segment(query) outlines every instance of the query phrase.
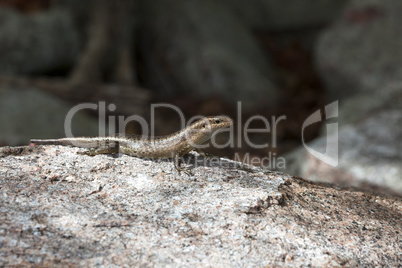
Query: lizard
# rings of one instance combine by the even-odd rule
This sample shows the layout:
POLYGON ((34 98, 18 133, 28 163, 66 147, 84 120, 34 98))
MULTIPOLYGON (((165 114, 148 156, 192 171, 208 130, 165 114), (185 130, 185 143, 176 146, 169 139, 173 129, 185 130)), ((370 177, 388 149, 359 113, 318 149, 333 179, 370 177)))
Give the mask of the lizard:
POLYGON ((217 116, 213 117, 206 117, 199 120, 187 127, 179 131, 169 135, 151 138, 135 135, 121 134, 117 134, 109 136, 99 137, 77 137, 54 139, 31 139, 31 143, 38 145, 54 145, 73 146, 89 149, 81 154, 93 156, 100 154, 105 154, 122 153, 130 156, 155 159, 162 158, 174 158, 174 166, 179 172, 183 170, 186 174, 190 174, 187 169, 180 167, 181 161, 181 157, 193 150, 201 152, 197 147, 210 139, 214 133, 220 130, 231 126, 233 122, 231 118, 224 116, 217 116))

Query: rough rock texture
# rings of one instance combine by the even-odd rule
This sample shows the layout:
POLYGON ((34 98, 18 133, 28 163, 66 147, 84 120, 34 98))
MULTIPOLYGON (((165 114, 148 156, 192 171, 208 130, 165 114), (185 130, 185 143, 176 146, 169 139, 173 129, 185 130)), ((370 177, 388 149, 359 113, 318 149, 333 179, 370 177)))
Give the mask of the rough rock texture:
MULTIPOLYGON (((64 137, 66 134, 64 126, 66 115, 72 107, 66 103, 57 98, 33 88, 5 87, 0 87, 0 145, 28 145, 30 138, 51 138, 64 137)), ((88 116, 82 111, 76 113, 72 119, 72 131, 75 136, 90 136, 97 135, 98 131, 98 121, 88 116)))
POLYGON ((402 36, 402 19, 400 15, 402 11, 402 2, 397 0, 353 0, 337 22, 323 33, 320 39, 317 50, 317 63, 318 69, 321 73, 327 88, 333 99, 345 98, 359 92, 365 92, 371 94, 391 81, 401 81, 402 73, 402 52, 401 48, 402 36))
POLYGON ((42 147, 3 147, 0 151, 0 265, 81 266, 176 266, 327 266, 398 266, 401 262, 402 200, 377 196, 350 191, 341 191, 306 182, 280 173, 273 173, 250 167, 243 167, 238 163, 222 159, 219 167, 214 159, 206 161, 195 154, 187 159, 194 163, 195 157, 203 162, 193 169, 194 176, 179 175, 168 160, 159 162, 124 156, 114 158, 108 154, 93 157, 77 154, 81 149, 56 146, 42 147))
POLYGON ((56 10, 30 15, 23 15, 4 8, 0 7, 0 15, 1 19, 0 30, 0 74, 34 74, 52 71, 60 69, 66 69, 72 66, 75 61, 78 54, 80 43, 80 37, 75 29, 70 15, 62 10, 56 10))
MULTIPOLYGON (((352 186, 376 192, 380 192, 402 196, 402 142, 402 130, 400 127, 402 124, 402 111, 399 109, 384 111, 380 113, 371 115, 367 118, 361 118, 359 122, 352 125, 343 126, 339 131, 338 136, 339 153, 338 158, 339 163, 337 167, 332 167, 324 163, 313 156, 303 147, 286 156, 287 167, 286 172, 300 176, 313 181, 330 182, 345 186, 352 186)), ((332 142, 336 141, 336 136, 332 133, 327 137, 322 137, 309 144, 309 146, 319 152, 325 152, 326 145, 328 141, 332 142)))
POLYGON ((144 2, 144 23, 141 28, 141 43, 139 47, 142 55, 146 55, 143 60, 143 69, 145 83, 148 87, 156 89, 162 94, 173 96, 182 95, 191 95, 195 97, 206 97, 212 94, 223 96, 228 102, 235 104, 240 99, 246 109, 262 103, 274 104, 277 94, 272 80, 274 76, 272 68, 265 55, 251 32, 240 19, 235 16, 230 10, 216 1, 208 0, 160 0, 144 2))

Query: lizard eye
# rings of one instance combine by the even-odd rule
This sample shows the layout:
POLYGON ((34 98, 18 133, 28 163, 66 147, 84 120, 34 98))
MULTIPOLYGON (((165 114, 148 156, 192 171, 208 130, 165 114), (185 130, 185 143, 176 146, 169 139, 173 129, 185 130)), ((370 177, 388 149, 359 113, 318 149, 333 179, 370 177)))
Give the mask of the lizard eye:
POLYGON ((217 124, 221 123, 221 120, 220 119, 216 119, 215 118, 214 123, 217 124))
POLYGON ((206 125, 204 124, 203 123, 202 128, 206 128, 206 125))

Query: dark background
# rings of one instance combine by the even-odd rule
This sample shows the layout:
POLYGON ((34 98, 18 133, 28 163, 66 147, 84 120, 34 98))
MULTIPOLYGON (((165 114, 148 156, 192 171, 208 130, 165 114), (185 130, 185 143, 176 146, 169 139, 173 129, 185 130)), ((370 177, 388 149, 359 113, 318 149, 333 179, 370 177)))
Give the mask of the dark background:
MULTIPOLYGON (((188 118, 195 115, 228 115, 237 120, 237 102, 241 100, 243 122, 251 116, 258 114, 268 118, 285 115, 287 119, 278 124, 277 135, 278 147, 259 150, 246 146, 209 151, 215 154, 233 157, 234 153, 266 156, 270 151, 279 155, 289 152, 301 144, 301 127, 305 119, 312 113, 337 97, 328 90, 323 82, 316 57, 320 37, 337 20, 347 15, 349 20, 368 21, 381 13, 375 10, 365 10, 354 13, 342 13, 348 1, 291 1, 287 4, 277 1, 198 1, 158 0, 154 1, 126 0, 111 1, 43 0, 1 0, 0 5, 1 13, 0 44, 0 84, 8 90, 2 96, 14 95, 12 109, 7 110, 9 121, 18 122, 9 126, 3 122, 0 145, 27 145, 30 138, 55 138, 63 136, 63 117, 54 117, 59 107, 70 108, 79 103, 104 101, 108 104, 113 103, 118 108, 107 115, 122 116, 139 115, 150 121, 150 104, 162 102, 177 105, 188 118), (46 94, 50 99, 35 101, 38 94, 46 94), (31 99, 27 105, 21 99, 31 99), (16 110, 20 115, 13 119, 16 110)), ((156 113, 156 135, 171 134, 180 128, 178 115, 174 112, 163 109, 156 113)), ((96 129, 85 121, 73 131, 79 135, 97 135, 96 129)), ((308 142, 319 135, 320 122, 309 127, 304 134, 308 142)), ((264 143, 272 139, 265 134, 252 134, 252 140, 256 143, 264 143)), ((140 134, 139 126, 134 123, 127 126, 126 132, 140 134)), ((263 128, 263 123, 257 120, 250 127, 263 128)), ((96 120, 97 111, 88 114, 96 120)))

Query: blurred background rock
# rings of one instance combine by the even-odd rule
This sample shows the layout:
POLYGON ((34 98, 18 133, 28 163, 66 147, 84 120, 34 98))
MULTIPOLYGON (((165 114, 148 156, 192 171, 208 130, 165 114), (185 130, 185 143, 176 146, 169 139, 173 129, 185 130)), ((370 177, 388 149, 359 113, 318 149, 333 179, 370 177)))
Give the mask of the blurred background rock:
MULTIPOLYGON (((117 107, 107 115, 124 116, 139 115, 150 121, 150 105, 154 103, 168 103, 178 106, 186 116, 227 114, 239 122, 237 107, 238 100, 242 105, 241 115, 243 124, 250 116, 258 114, 266 117, 286 115, 286 119, 279 123, 275 136, 277 144, 264 149, 255 149, 247 145, 208 151, 218 155, 241 159, 268 156, 286 156, 286 167, 281 169, 312 180, 335 182, 388 193, 402 195, 401 164, 401 132, 399 127, 402 99, 401 31, 399 14, 402 8, 402 3, 395 0, 308 0, 302 1, 246 0, 116 0, 0 0, 0 145, 26 145, 30 138, 55 138, 64 136, 64 119, 68 110, 80 103, 98 103, 102 100, 117 107), (339 164, 336 168, 318 165, 301 145, 303 124, 310 115, 333 101, 339 101, 339 164)), ((98 135, 98 111, 82 111, 74 117, 73 134, 78 135, 98 135)), ((180 128, 178 116, 173 110, 159 109, 156 113, 156 135, 171 134, 180 128)), ((326 120, 305 128, 304 139, 321 151, 326 138, 326 120)), ((253 142, 259 144, 272 141, 272 137, 262 133, 250 135, 253 142)), ((127 125, 126 132, 141 134, 140 127, 134 123, 127 125)), ((262 121, 253 121, 250 127, 259 128, 265 127, 262 121)), ((270 162, 270 168, 277 168, 274 164, 270 162)))

